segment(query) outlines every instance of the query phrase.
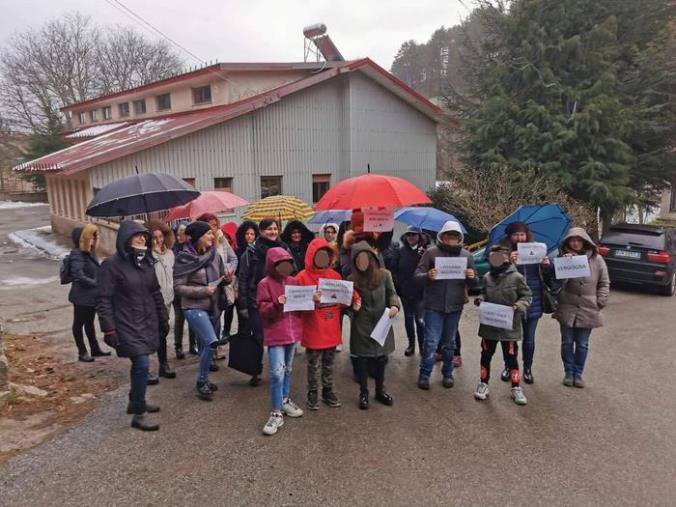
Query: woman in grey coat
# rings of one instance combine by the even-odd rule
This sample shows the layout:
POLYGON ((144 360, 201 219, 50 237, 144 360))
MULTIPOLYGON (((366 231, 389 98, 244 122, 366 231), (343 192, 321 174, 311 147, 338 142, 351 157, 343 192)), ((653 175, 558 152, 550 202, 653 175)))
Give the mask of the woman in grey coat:
POLYGON ((590 336, 592 329, 603 326, 601 310, 607 305, 610 285, 607 266, 603 258, 598 253, 597 248, 585 230, 581 228, 575 227, 570 229, 560 248, 563 256, 584 255, 589 259, 590 276, 580 278, 571 278, 562 280, 557 309, 554 316, 559 322, 561 331, 561 355, 565 370, 564 385, 581 388, 585 386, 582 376, 588 352, 590 336))

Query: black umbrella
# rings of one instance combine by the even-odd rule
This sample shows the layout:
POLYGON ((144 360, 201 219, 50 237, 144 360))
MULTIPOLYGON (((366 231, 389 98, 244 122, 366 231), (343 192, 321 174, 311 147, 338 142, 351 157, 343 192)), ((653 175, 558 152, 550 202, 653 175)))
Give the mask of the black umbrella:
POLYGON ((87 207, 86 214, 95 217, 120 217, 165 210, 191 201, 201 194, 196 190, 183 181, 169 175, 160 173, 145 173, 126 177, 105 186, 97 193, 87 207))

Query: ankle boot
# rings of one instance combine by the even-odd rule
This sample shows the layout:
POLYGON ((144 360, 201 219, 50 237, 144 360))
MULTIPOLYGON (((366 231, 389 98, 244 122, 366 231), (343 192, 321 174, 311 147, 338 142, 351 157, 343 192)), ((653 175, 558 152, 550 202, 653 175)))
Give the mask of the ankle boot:
POLYGON ((86 352, 82 354, 79 354, 78 356, 78 360, 81 362, 94 362, 94 358, 88 353, 86 352))
POLYGON ((161 363, 159 367, 159 376, 165 378, 172 379, 176 378, 176 373, 171 367, 168 363, 161 363))
POLYGON ((376 394, 375 399, 384 405, 388 406, 392 406, 393 404, 393 398, 388 394, 383 391, 377 391, 376 394))
POLYGON ((176 350, 176 359, 181 360, 185 359, 185 354, 182 348, 183 347, 177 347, 176 350))
POLYGON ((159 384, 159 377, 149 373, 147 383, 147 385, 152 386, 150 385, 155 385, 159 384))
POLYGON ((362 390, 361 392, 360 390, 359 401, 359 407, 360 409, 365 410, 369 408, 369 394, 367 390, 362 390))
POLYGON ((142 431, 155 431, 159 430, 159 424, 154 422, 150 420, 144 415, 134 415, 131 422, 131 427, 138 429, 142 431))
POLYGON ((410 345, 406 348, 404 353, 406 357, 409 357, 415 354, 415 348, 414 344, 408 344, 410 345))

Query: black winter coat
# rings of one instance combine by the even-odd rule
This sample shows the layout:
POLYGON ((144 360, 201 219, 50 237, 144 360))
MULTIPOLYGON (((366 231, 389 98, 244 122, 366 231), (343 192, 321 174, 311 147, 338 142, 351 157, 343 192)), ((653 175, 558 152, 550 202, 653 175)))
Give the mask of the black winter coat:
POLYGON ((119 341, 116 351, 119 357, 131 357, 154 353, 159 347, 160 327, 168 327, 168 316, 156 275, 150 247, 150 236, 144 227, 132 221, 125 221, 121 223, 116 242, 117 253, 107 259, 102 263, 98 278, 99 294, 96 307, 102 331, 107 332, 115 330, 119 341), (129 239, 139 232, 148 234, 147 243, 149 247, 146 256, 138 266, 127 250, 129 239))
POLYGON ((421 239, 416 246, 412 248, 406 240, 405 235, 401 235, 401 244, 397 249, 392 261, 391 267, 389 268, 392 273, 397 292, 401 299, 412 300, 422 300, 423 296, 424 288, 422 284, 415 280, 415 271, 424 252, 429 248, 430 244, 429 238, 425 235, 421 235, 421 239))
MULTIPOLYGON (((237 307, 241 310, 249 308, 257 308, 257 288, 258 284, 266 275, 266 256, 269 249, 273 247, 280 247, 291 253, 286 244, 282 240, 271 241, 261 235, 255 242, 247 247, 239 262, 238 286, 239 292, 237 303, 237 307)), ((294 271, 298 271, 295 266, 294 271)))
POLYGON ((78 249, 73 249, 70 253, 70 273, 73 281, 68 298, 71 303, 75 305, 91 307, 95 307, 98 294, 97 278, 100 268, 100 264, 94 255, 82 251, 78 249))

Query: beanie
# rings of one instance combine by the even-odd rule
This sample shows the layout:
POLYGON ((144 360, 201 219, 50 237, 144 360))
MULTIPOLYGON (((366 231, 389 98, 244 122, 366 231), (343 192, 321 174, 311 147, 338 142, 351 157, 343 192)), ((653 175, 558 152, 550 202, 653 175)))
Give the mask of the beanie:
POLYGON ((208 223, 201 221, 196 221, 191 223, 186 227, 185 232, 190 238, 191 242, 195 245, 203 235, 210 231, 211 229, 208 223))
POLYGON ((509 236, 516 233, 529 233, 529 228, 527 224, 523 222, 517 221, 519 222, 513 222, 507 225, 506 230, 506 234, 509 236))

